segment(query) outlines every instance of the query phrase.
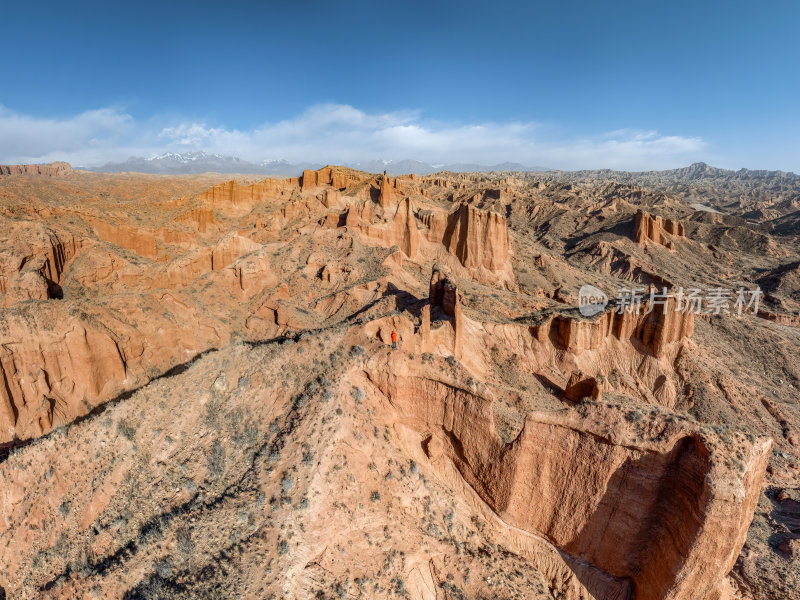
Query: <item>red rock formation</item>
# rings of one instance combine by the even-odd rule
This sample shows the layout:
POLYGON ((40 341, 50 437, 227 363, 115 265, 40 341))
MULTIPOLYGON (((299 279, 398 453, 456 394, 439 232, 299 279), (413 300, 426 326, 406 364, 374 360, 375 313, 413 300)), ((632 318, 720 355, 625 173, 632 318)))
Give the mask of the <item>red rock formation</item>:
POLYGON ((636 213, 634 221, 634 240, 638 243, 643 245, 649 240, 666 247, 670 249, 674 249, 674 243, 665 236, 664 232, 676 237, 685 237, 683 224, 677 221, 669 219, 663 219, 658 216, 653 216, 640 210, 636 213))
POLYGON ((156 258, 158 254, 157 239, 154 232, 124 224, 114 224, 95 218, 88 218, 98 238, 129 250, 144 257, 151 258, 156 258))
POLYGON ((293 186, 288 183, 269 178, 251 185, 241 185, 234 181, 230 181, 214 186, 197 197, 212 208, 228 211, 232 208, 244 210, 251 208, 256 204, 270 198, 279 197, 288 192, 293 186))
POLYGON ((420 240, 412 205, 410 198, 407 198, 398 205, 394 218, 394 226, 400 248, 409 258, 414 258, 419 250, 420 240))
POLYGON ((174 222, 185 223, 190 223, 196 225, 198 232, 205 233, 208 227, 216 223, 213 212, 210 208, 201 206, 193 209, 175 218, 174 222))
POLYGON ((573 372, 564 391, 564 398, 571 401, 576 402, 586 398, 591 398, 595 400, 600 400, 602 393, 597 381, 594 377, 586 377, 583 373, 577 372, 573 372))
MULTIPOLYGON (((431 307, 441 307, 445 314, 453 317, 453 326, 454 336, 453 355, 457 358, 461 358, 463 351, 464 321, 461 305, 461 294, 453 281, 441 270, 435 267, 432 273, 429 288, 429 302, 431 307)), ((428 320, 427 329, 429 334, 430 322, 430 312, 428 312, 428 320)), ((422 338, 427 342, 427 336, 422 338)))
POLYGON ((419 218, 423 226, 427 228, 426 237, 429 241, 436 243, 441 243, 444 238, 447 227, 448 219, 448 214, 443 211, 437 211, 426 209, 419 211, 419 218))
POLYGON ((49 164, 2 165, 0 165, 0 175, 37 175, 53 177, 58 177, 72 174, 73 170, 70 164, 66 162, 54 162, 49 164))
MULTIPOLYGON (((320 172, 312 170, 304 170, 300 180, 301 185, 301 189, 304 191, 317 186, 320 185, 320 175, 322 175, 320 172)), ((328 171, 325 175, 328 175, 328 181, 324 181, 325 185, 329 183, 329 177, 330 173, 328 171)))
POLYGON ((713 431, 667 413, 651 414, 647 425, 636 425, 641 418, 635 408, 591 403, 570 410, 528 413, 524 428, 514 441, 506 444, 496 435, 491 401, 443 382, 379 371, 368 375, 396 408, 399 419, 420 433, 432 434, 425 445, 454 463, 460 474, 505 523, 548 540, 576 564, 590 565, 617 582, 617 589, 594 590, 597 598, 638 598, 649 600, 711 600, 733 565, 745 539, 770 454, 771 440, 762 437, 752 441, 743 434, 719 436, 713 431), (742 462, 738 468, 730 459, 735 454, 742 462))
MULTIPOLYGON (((797 479, 792 330, 747 315, 708 327, 692 342, 693 315, 655 308, 651 315, 608 312, 590 320, 580 318, 568 291, 603 274, 635 279, 703 273, 733 280, 736 262, 704 265, 705 248, 677 262, 654 250, 651 263, 625 254, 625 241, 604 242, 610 225, 633 215, 624 199, 608 213, 595 213, 607 199, 588 184, 549 198, 556 186, 543 178, 534 201, 494 176, 448 176, 450 191, 404 179, 404 194, 386 178, 391 205, 376 209, 376 177, 367 175, 354 187, 348 171, 331 168, 286 181, 245 186, 226 184, 197 200, 196 190, 166 193, 164 202, 141 211, 138 197, 115 195, 137 177, 125 175, 107 197, 82 186, 95 175, 61 180, 0 178, 0 220, 8 224, 0 241, 0 292, 10 309, 0 311, 0 584, 11 596, 114 597, 146 591, 173 567, 171 583, 209 583, 195 578, 212 554, 230 549, 231 526, 258 545, 229 556, 253 586, 229 590, 244 597, 269 595, 287 582, 252 570, 252 565, 294 574, 292 590, 305 597, 310 579, 327 590, 354 577, 401 578, 414 598, 452 585, 466 596, 709 600, 737 555, 758 492, 768 442, 660 410, 661 405, 769 431, 779 443, 767 489, 797 479), (506 230, 502 217, 461 204, 448 216, 453 196, 492 204, 507 191, 513 229, 506 230), (512 266, 506 235, 514 237, 520 289, 496 290, 512 266), (292 499, 274 508, 254 498, 280 497, 284 470, 293 476, 292 499), (189 531, 202 553, 193 558, 174 553, 177 538, 189 531), (2 443, 38 437, 63 423, 73 424, 7 455, 2 443), (143 232, 153 232, 155 245, 137 249, 156 258, 147 261, 116 245, 136 247, 143 232), (96 242, 85 224, 92 216, 113 221, 96 242), (387 572, 375 540, 403 557, 387 572), (454 274, 435 269, 429 282, 430 303, 419 302, 429 268, 438 261, 454 274), (79 418, 106 401, 141 387, 107 406, 102 415, 79 418), (47 300, 50 281, 63 284, 64 300, 47 300), (39 217, 50 224, 38 232, 18 224, 39 217), (227 456, 219 469, 209 462, 213 445, 227 456), (290 529, 270 528, 284 516, 299 518, 290 529), (392 329, 402 333, 398 351, 389 347, 392 329), (45 478, 29 465, 57 466, 45 478), (766 402, 750 391, 757 385, 770 393, 766 402), (347 529, 350 522, 369 523, 369 531, 347 529), (67 193, 87 200, 60 206, 67 193), (488 548, 485 571, 475 548, 488 548), (600 406, 600 395, 626 404, 600 406), (186 364, 196 353, 212 349, 205 358, 186 364), (239 519, 243 506, 256 521, 239 519), (412 319, 421 307, 418 336, 412 319), (497 585, 493 572, 510 574, 497 585)), ((781 561, 797 549, 784 544, 768 549, 762 511, 750 534, 781 561)), ((660 235, 669 242, 681 229, 663 221, 660 235)), ((678 212, 640 193, 641 204, 678 212)), ((763 265, 752 252, 744 264, 763 265)))
POLYGON ((4 306, 9 307, 18 302, 29 300, 45 300, 49 298, 49 292, 50 286, 39 270, 29 269, 7 276, 3 276, 0 280, 0 292, 5 294, 4 306))
POLYGON ((272 287, 279 282, 271 267, 268 253, 266 248, 261 248, 234 261, 231 266, 234 272, 235 278, 238 283, 241 290, 246 293, 251 295, 266 288, 272 287))
POLYGON ((431 307, 429 303, 423 306, 421 313, 421 322, 419 330, 419 333, 422 340, 423 348, 426 349, 430 338, 430 313, 431 307))
POLYGON ((310 170, 304 170, 303 174, 300 179, 300 184, 303 191, 317 187, 324 186, 331 186, 339 190, 343 190, 364 180, 364 176, 357 172, 339 167, 326 166, 316 171, 310 170))
POLYGON ((457 288, 455 284, 450 278, 448 274, 439 267, 435 266, 432 273, 429 285, 429 301, 431 306, 437 306, 441 307, 447 315, 455 316, 457 306, 460 300, 460 296, 457 288))
POLYGON ((110 306, 85 312, 65 302, 41 303, 24 310, 0 311, 0 444, 16 439, 30 439, 45 434, 57 425, 70 422, 117 395, 135 388, 220 341, 226 330, 199 321, 197 310, 170 293, 157 293, 139 297, 136 304, 122 302, 124 314, 110 306))
MULTIPOLYGON (((366 201, 360 204, 350 206, 345 216, 344 223, 339 220, 339 226, 343 224, 360 232, 384 246, 390 247, 394 245, 399 246, 403 253, 410 258, 416 257, 420 247, 421 237, 418 230, 416 218, 414 214, 414 206, 410 198, 406 198, 398 204, 393 216, 389 222, 384 221, 373 224, 372 201, 366 201)), ((332 225, 335 220, 334 216, 328 216, 326 222, 332 225)))
POLYGON ((163 273, 158 279, 151 284, 155 287, 178 288, 188 285, 193 281, 204 274, 213 270, 212 254, 213 250, 208 248, 203 248, 181 256, 169 262, 164 268, 163 273))
POLYGON ((382 208, 387 208, 391 206, 393 202, 393 196, 391 183, 385 170, 380 185, 380 191, 378 203, 382 208))
POLYGON ((45 433, 56 424, 71 421, 75 416, 86 412, 85 406, 92 406, 120 389, 122 381, 126 378, 126 366, 117 341, 103 327, 72 317, 65 319, 60 314, 57 322, 47 323, 45 319, 25 319, 22 315, 8 314, 0 322, 0 389, 0 441, 5 442, 17 437, 23 439, 45 433))
POLYGON ((4 303, 7 307, 19 301, 31 299, 47 299, 61 282, 65 266, 77 255, 82 243, 71 234, 56 231, 39 223, 23 222, 15 224, 5 245, 0 250, 0 293, 6 293, 4 303))
POLYGON ((211 253, 211 266, 212 270, 220 270, 226 268, 236 260, 244 255, 262 248, 260 244, 254 242, 247 238, 234 234, 228 234, 220 240, 211 253))
POLYGON ((645 305, 639 315, 632 312, 607 311, 595 321, 579 320, 560 315, 552 317, 541 325, 533 328, 535 337, 542 341, 549 340, 558 348, 578 355, 585 350, 599 348, 608 335, 623 341, 629 340, 637 345, 640 350, 656 357, 663 356, 671 345, 684 339, 691 337, 694 327, 694 313, 674 310, 676 306, 675 299, 670 299, 666 307, 656 307, 648 314, 643 314, 648 310, 645 305))
POLYGON ((468 268, 484 267, 491 271, 500 271, 506 267, 510 252, 510 242, 505 218, 495 213, 482 210, 462 203, 456 210, 449 215, 443 243, 451 253, 458 257, 462 265, 468 268))
POLYGON ((326 208, 342 208, 342 194, 339 190, 333 189, 328 189, 323 192, 321 200, 323 204, 326 208))

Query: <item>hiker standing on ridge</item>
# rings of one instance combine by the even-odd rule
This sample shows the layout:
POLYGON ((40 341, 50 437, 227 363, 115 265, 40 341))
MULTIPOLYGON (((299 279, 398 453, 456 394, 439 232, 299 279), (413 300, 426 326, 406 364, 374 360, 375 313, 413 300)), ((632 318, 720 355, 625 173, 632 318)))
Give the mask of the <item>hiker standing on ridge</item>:
POLYGON ((393 329, 391 333, 392 349, 396 349, 397 347, 397 343, 398 335, 396 331, 394 330, 393 329))

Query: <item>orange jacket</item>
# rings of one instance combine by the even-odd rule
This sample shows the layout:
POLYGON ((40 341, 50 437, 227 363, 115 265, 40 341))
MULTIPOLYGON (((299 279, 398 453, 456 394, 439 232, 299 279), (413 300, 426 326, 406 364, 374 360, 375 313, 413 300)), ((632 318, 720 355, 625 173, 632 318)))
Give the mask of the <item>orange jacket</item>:
POLYGON ((396 342, 398 337, 396 331, 392 331, 391 334, 391 338, 392 342, 396 342))

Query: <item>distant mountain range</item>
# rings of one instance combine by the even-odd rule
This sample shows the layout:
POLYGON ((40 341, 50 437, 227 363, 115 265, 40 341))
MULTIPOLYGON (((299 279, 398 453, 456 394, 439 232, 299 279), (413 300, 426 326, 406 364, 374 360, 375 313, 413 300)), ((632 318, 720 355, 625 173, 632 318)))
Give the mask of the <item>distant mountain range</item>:
MULTIPOLYGON (((237 157, 212 154, 200 151, 192 151, 185 153, 167 153, 150 158, 132 157, 123 162, 109 163, 102 166, 85 168, 97 172, 136 172, 158 174, 197 174, 210 172, 294 176, 306 169, 318 169, 326 165, 319 163, 294 163, 284 160, 266 160, 259 163, 246 161, 237 157)), ((507 162, 494 165, 485 165, 474 163, 431 164, 415 160, 375 160, 366 162, 346 163, 337 163, 348 167, 368 172, 379 173, 385 170, 392 175, 415 173, 421 175, 444 171, 461 172, 522 171, 533 172, 550 170, 543 167, 530 167, 517 163, 507 162)))
POLYGON ((186 153, 167 153, 149 158, 139 157, 131 157, 124 161, 108 163, 98 167, 90 167, 85 170, 100 172, 136 172, 158 174, 197 174, 211 172, 251 174, 293 174, 296 166, 284 161, 266 161, 260 164, 249 162, 237 157, 212 154, 200 151, 191 151, 186 153))
POLYGON ((743 168, 736 170, 727 169, 711 166, 703 162, 696 162, 687 167, 667 170, 630 172, 605 169, 596 170, 562 171, 550 170, 551 174, 574 178, 588 177, 598 179, 606 178, 621 181, 642 181, 651 183, 657 181, 669 181, 673 183, 688 183, 700 181, 730 180, 747 181, 759 180, 796 181, 800 180, 800 175, 784 171, 754 170, 743 168))

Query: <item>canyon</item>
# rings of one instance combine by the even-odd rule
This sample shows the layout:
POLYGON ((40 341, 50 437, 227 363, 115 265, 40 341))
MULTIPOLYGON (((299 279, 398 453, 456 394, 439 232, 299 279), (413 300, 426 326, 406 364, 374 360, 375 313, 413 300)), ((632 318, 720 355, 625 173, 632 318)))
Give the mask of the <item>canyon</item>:
POLYGON ((0 168, 0 598, 35 598, 499 598, 759 600, 800 597, 800 312, 800 207, 782 185, 703 170, 626 175, 604 172, 374 174, 332 165, 285 179, 217 175, 173 176, 87 173, 58 163, 0 168), (732 289, 724 310, 694 310, 682 305, 677 289, 732 289), (588 318, 579 311, 579 290, 586 283, 606 292, 611 302, 588 318), (764 293, 757 308, 736 311, 736 290, 758 288, 764 293), (620 290, 640 290, 642 306, 625 306, 620 290))

